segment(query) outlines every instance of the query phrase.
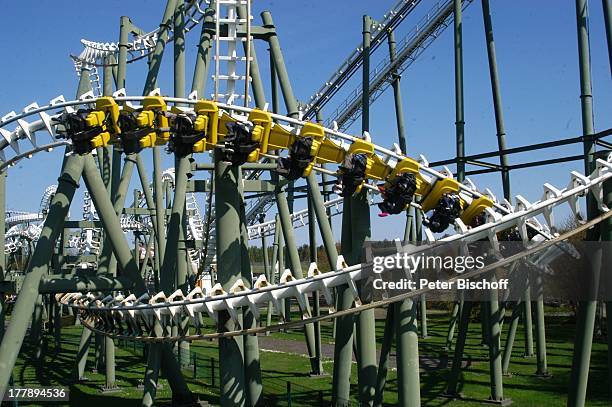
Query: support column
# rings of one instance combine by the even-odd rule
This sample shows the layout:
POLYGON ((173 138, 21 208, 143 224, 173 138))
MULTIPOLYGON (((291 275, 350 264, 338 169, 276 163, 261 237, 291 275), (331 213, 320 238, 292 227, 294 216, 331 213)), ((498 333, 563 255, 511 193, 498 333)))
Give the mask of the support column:
POLYGON ((205 10, 204 18, 202 23, 202 27, 196 60, 196 61, 192 83, 191 91, 197 91, 198 97, 202 98, 205 97, 205 92, 209 69, 210 68, 211 52, 215 30, 214 18, 215 16, 215 0, 213 0, 205 10))
MULTIPOLYGON (((263 392, 258 341, 257 335, 246 335, 243 337, 244 347, 245 383, 247 391, 246 398, 248 406, 258 406, 263 404, 263 392)), ((239 182, 240 208, 239 212, 240 218, 240 236, 241 258, 241 277, 247 288, 252 288, 253 276, 250 263, 248 248, 248 244, 249 240, 245 212, 244 191, 243 189, 242 170, 239 170, 239 182)), ((257 321, 251 309, 245 308, 243 311, 243 328, 257 328, 257 321)))
MULTIPOLYGON (((594 133, 593 110, 590 57, 588 25, 588 0, 576 0, 576 11, 581 97, 581 105, 583 136, 585 136, 584 147, 585 174, 589 174, 595 169, 595 144, 589 137, 594 133)), ((596 311, 597 301, 579 301, 572 368, 569 385, 568 406, 573 407, 581 407, 585 405, 596 311)), ((589 286, 591 295, 595 298, 598 288, 598 279, 601 266, 601 251, 599 250, 589 256, 591 263, 591 276, 593 280, 589 286)), ((595 218, 598 214, 597 204, 592 195, 587 194, 587 220, 595 218)), ((595 227, 587 231, 586 240, 596 242, 599 237, 599 232, 595 227)))
POLYGON ((382 406, 384 395, 384 391, 388 370, 388 362, 391 351, 394 335, 396 332, 395 316, 396 304, 391 304, 387 309, 384 329, 378 366, 376 388, 374 400, 374 406, 378 407, 382 406))
POLYGON ((417 317, 416 308, 411 298, 398 303, 397 308, 396 324, 397 356, 398 375, 397 384, 399 396, 399 406, 410 407, 417 407, 421 406, 420 389, 419 364, 417 317))
POLYGON ((463 81, 463 53, 462 30, 462 0, 454 0, 454 48, 455 70, 455 101, 456 119, 455 123, 456 129, 456 144, 457 166, 457 180, 463 183, 465 175, 465 165, 464 158, 465 154, 464 137, 464 128, 465 124, 464 117, 464 104, 463 81))
MULTIPOLYGON (((238 189, 238 168, 220 160, 216 150, 215 155, 215 194, 217 261, 218 266, 217 277, 224 290, 228 291, 237 279, 241 277, 240 219, 240 197, 238 189)), ((246 391, 245 387, 243 337, 219 338, 220 382, 221 406, 244 406, 246 402, 246 391)), ((218 330, 223 331, 232 331, 239 328, 226 311, 219 314, 218 330)))
MULTIPOLYGON (((288 257, 293 276, 297 279, 303 278, 303 273, 295 239, 287 198, 284 191, 277 187, 275 194, 279 216, 285 242, 285 246, 288 252, 288 257)), ((304 325, 304 331, 306 343, 311 364, 311 372, 316 371, 316 362, 314 328, 313 323, 304 325)), ((311 314, 310 308, 307 301, 307 310, 302 310, 302 313, 311 314)), ((286 318, 290 312, 290 309, 285 309, 286 318)))
POLYGON ((276 73, 277 74, 283 96, 287 110, 287 115, 292 118, 297 118, 299 113, 298 110, 297 100, 294 95, 284 61, 279 41, 275 31, 275 27, 271 15, 269 11, 263 11, 261 15, 264 27, 273 31, 268 38, 271 56, 273 60, 276 73))
MULTIPOLYGON (((506 150, 505 130, 501 95, 497 65, 495 47, 490 9, 489 0, 482 0, 482 7, 483 17, 487 47, 487 51, 492 92, 498 144, 498 149, 501 151, 506 150)), ((506 154, 500 154, 500 160, 504 197, 509 201, 511 200, 510 179, 506 154)))
POLYGON ((35 300, 38 295, 38 287, 41 279, 47 272, 55 244, 61 231, 80 178, 83 170, 83 158, 77 155, 72 155, 66 158, 58 182, 57 190, 51 202, 48 215, 44 223, 42 231, 28 266, 24 280, 12 313, 12 317, 1 343, 0 348, 0 400, 2 399, 9 382, 20 349, 26 334, 31 315, 34 309, 35 300))
MULTIPOLYGON (((500 348, 500 342, 501 330, 500 326, 498 293, 497 290, 489 290, 489 302, 486 308, 489 312, 487 325, 489 331, 488 338, 489 360, 490 382, 490 400, 497 402, 504 402, 503 388, 502 365, 502 358, 500 348)), ((491 279, 495 282, 495 276, 491 279)))
POLYGON ((163 54, 168 38, 171 24, 174 16, 174 12, 176 8, 177 0, 168 0, 159 28, 158 37, 155 48, 151 56, 147 77, 145 81, 145 86, 143 91, 143 95, 149 94, 154 88, 161 65, 163 54))
POLYGON ((462 307, 461 318, 457 340, 454 353, 451 370, 449 376, 446 394, 452 397, 460 397, 459 388, 459 377, 461 372, 463 359, 463 353, 469 328, 469 322, 471 310, 473 305, 472 301, 465 301, 462 307))
MULTIPOLYGON (((310 263, 317 263, 317 250, 316 227, 316 222, 313 205, 312 193, 309 186, 308 189, 307 205, 308 211, 309 251, 310 263)), ((321 347, 321 337, 320 322, 316 322, 313 325, 314 329, 315 355, 313 365, 313 375, 321 375, 323 371, 321 347)), ((313 316, 318 317, 320 314, 320 295, 318 290, 313 293, 313 316)))
POLYGON ((522 308, 522 303, 521 305, 518 301, 514 306, 508 331, 505 344, 503 353, 502 366, 502 375, 509 375, 509 364, 512 353, 513 346, 521 312, 522 308))

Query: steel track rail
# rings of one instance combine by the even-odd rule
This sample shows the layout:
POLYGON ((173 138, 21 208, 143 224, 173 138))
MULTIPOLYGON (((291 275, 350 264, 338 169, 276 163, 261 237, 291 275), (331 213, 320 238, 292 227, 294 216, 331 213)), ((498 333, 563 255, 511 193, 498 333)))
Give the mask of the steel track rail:
MULTIPOLYGON (((384 299, 356 306, 345 310, 335 311, 331 313, 273 325, 232 331, 167 337, 135 336, 118 334, 101 330, 91 324, 92 319, 79 316, 80 320, 87 328, 102 335, 116 339, 133 340, 147 342, 175 342, 179 340, 198 340, 226 338, 238 336, 261 334, 283 330, 299 328, 307 324, 324 321, 344 316, 356 314, 366 310, 384 307, 399 301, 413 298, 432 291, 427 288, 412 291, 384 299)), ((469 278, 478 277, 543 250, 568 239, 604 221, 612 216, 612 211, 609 211, 587 222, 580 226, 553 239, 542 242, 536 246, 488 265, 481 269, 473 271, 448 279, 448 281, 455 281, 460 278, 469 278)))

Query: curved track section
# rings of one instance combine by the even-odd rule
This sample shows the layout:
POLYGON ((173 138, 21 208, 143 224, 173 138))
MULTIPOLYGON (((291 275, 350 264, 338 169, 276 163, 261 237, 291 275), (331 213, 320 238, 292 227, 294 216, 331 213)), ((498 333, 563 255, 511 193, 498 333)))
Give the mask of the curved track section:
MULTIPOLYGON (((110 333, 118 329, 131 331, 134 335, 150 332, 146 327, 156 320, 171 319, 181 315, 190 317, 196 324, 202 314, 208 314, 215 320, 219 312, 226 311, 237 321, 237 309, 247 307, 259 317, 259 307, 272 302, 280 314, 280 300, 294 297, 306 313, 306 295, 315 291, 321 291, 329 305, 333 307, 331 288, 346 284, 354 294, 356 304, 361 305, 355 283, 364 278, 364 263, 347 267, 341 256, 332 272, 321 273, 316 264, 311 264, 306 278, 297 279, 288 268, 282 273, 279 284, 271 284, 261 275, 252 289, 248 289, 242 280, 237 280, 227 293, 218 283, 208 293, 197 288, 186 294, 179 290, 173 293, 162 292, 146 294, 137 299, 134 295, 101 297, 93 294, 68 294, 60 297, 63 303, 77 309, 87 318, 92 316, 110 333)), ((418 176, 429 187, 424 189, 423 202, 431 195, 435 195, 436 185, 456 184, 457 191, 467 203, 473 202, 488 195, 491 205, 483 210, 483 223, 472 227, 468 226, 458 217, 454 220, 454 233, 440 239, 425 226, 426 240, 444 242, 459 241, 464 244, 486 239, 499 248, 498 233, 515 229, 527 247, 534 245, 528 230, 547 239, 553 239, 554 221, 553 210, 562 205, 568 205, 575 216, 580 219, 579 199, 589 193, 593 194, 602 211, 609 212, 603 201, 602 184, 612 176, 612 156, 604 160, 598 158, 595 172, 589 175, 572 172, 567 187, 559 188, 544 183, 542 200, 531 202, 520 196, 516 198, 517 204, 513 207, 506 202, 498 203, 490 192, 484 193, 477 190, 473 183, 457 184, 448 168, 441 172, 429 167, 426 159, 422 155, 417 168, 418 176), (538 218, 544 218, 544 225, 538 218)), ((43 119, 29 123, 25 119, 36 114, 49 118, 45 111, 61 108, 65 110, 74 109, 74 106, 91 104, 94 100, 86 99, 51 105, 13 117, 0 124, 5 140, 0 146, 3 151, 26 137, 31 140, 35 129, 47 129, 52 135, 56 129, 46 127, 43 119), (9 124, 15 122, 19 125, 12 131, 3 129, 9 124)), ((325 139, 341 150, 349 152, 356 146, 369 142, 369 135, 360 138, 341 133, 334 129, 322 128, 325 139)), ((230 122, 247 124, 253 109, 243 107, 218 104, 220 122, 230 122)), ((270 114, 278 131, 297 136, 306 128, 307 123, 276 114, 270 114)), ((392 168, 408 159, 396 151, 373 145, 373 154, 370 158, 392 168)), ((180 103, 186 106, 183 110, 191 113, 196 100, 164 97, 166 103, 180 103)), ((117 103, 122 104, 143 102, 144 97, 115 97, 117 103)), ((363 186, 374 191, 379 190, 367 181, 363 186)), ((341 172, 325 170, 333 175, 341 177, 341 172)), ((323 171, 316 164, 312 170, 323 171)), ((267 158, 280 158, 267 154, 267 158)), ((412 203, 419 209, 420 205, 412 203)))

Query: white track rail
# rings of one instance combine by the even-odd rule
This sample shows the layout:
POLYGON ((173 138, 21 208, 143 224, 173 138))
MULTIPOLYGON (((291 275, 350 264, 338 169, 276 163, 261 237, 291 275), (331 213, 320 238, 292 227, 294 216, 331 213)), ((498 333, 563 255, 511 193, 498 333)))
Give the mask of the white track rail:
MULTIPOLYGON (((317 290, 323 292, 326 298, 331 301, 331 288, 347 283, 356 293, 355 284, 362 276, 362 265, 346 267, 340 259, 333 272, 320 273, 315 264, 310 267, 307 278, 296 279, 289 270, 283 271, 280 284, 272 284, 260 277, 253 289, 247 289, 245 283, 238 280, 228 293, 216 285, 211 292, 205 293, 196 289, 189 293, 158 293, 151 297, 136 298, 132 295, 121 299, 113 297, 102 299, 80 294, 64 296, 63 301, 84 311, 120 313, 124 318, 133 318, 137 315, 147 318, 158 318, 162 315, 185 314, 191 316, 197 312, 205 312, 214 317, 220 311, 227 311, 232 315, 236 315, 236 309, 245 306, 254 310, 270 301, 277 304, 283 298, 295 297, 301 303, 305 302, 304 295, 317 290)), ((520 196, 515 197, 517 204, 513 207, 506 203, 495 202, 493 208, 487 209, 487 222, 481 226, 469 228, 459 220, 455 221, 455 233, 440 240, 445 242, 460 241, 465 244, 486 238, 496 247, 498 233, 513 228, 517 229, 525 244, 530 245, 526 228, 531 227, 547 239, 553 238, 550 231, 554 226, 553 210, 561 205, 568 205, 575 216, 580 217, 579 199, 588 193, 592 194, 603 212, 609 211, 603 201, 602 184, 612 176, 612 157, 605 160, 597 159, 596 170, 588 176, 572 171, 567 188, 560 188, 544 183, 542 199, 533 203, 520 196), (544 224, 539 222, 538 217, 544 219, 544 224)), ((54 109, 71 109, 75 106, 91 103, 90 99, 59 103, 22 114, 0 124, 0 128, 8 134, 4 141, 0 141, 0 149, 5 150, 13 144, 25 139, 35 129, 46 129, 43 119, 28 123, 25 118, 54 109), (19 121, 19 126, 12 131, 4 130, 7 125, 19 121)), ((440 172, 428 167, 427 160, 421 157, 421 175, 432 183, 436 180, 452 176, 448 170, 440 172)), ((227 114, 238 120, 245 120, 251 109, 243 107, 219 104, 222 114, 227 114)), ((375 151, 390 165, 404 158, 399 152, 375 145, 375 151)), ((346 147, 357 138, 332 129, 325 129, 326 136, 346 147)), ((304 123, 299 120, 273 114, 273 118, 292 132, 298 133, 304 123)), ((483 195, 470 181, 461 186, 461 194, 472 199, 483 195)), ((167 103, 180 103, 186 106, 194 106, 195 100, 165 97, 167 103)), ((119 96, 115 98, 120 104, 125 102, 138 103, 144 98, 119 96)), ((436 242, 436 236, 424 227, 427 240, 436 242)))

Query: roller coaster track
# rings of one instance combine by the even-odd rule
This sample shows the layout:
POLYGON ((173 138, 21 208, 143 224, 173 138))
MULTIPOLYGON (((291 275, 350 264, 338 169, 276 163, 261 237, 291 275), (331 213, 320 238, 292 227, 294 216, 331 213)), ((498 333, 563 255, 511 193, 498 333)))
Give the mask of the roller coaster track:
MULTIPOLYGON (((117 330, 105 330, 106 324, 109 320, 107 316, 101 316, 95 304, 100 301, 100 297, 78 294, 57 294, 57 299, 77 312, 80 319, 87 328, 102 335, 117 339, 132 340, 146 342, 175 342, 181 340, 208 340, 246 335, 255 335, 284 330, 296 329, 310 323, 319 322, 362 312, 369 309, 385 307, 397 302, 413 298, 429 293, 433 289, 426 288, 409 291, 401 294, 364 304, 357 302, 355 306, 344 310, 334 310, 332 304, 330 313, 314 316, 304 316, 300 319, 276 324, 252 328, 210 333, 202 333, 201 321, 196 316, 197 300, 185 301, 181 305, 178 301, 172 305, 188 309, 186 312, 193 321, 197 330, 195 334, 186 334, 178 336, 152 336, 122 333, 117 330)), ((525 250, 494 262, 481 269, 471 271, 446 280, 452 282, 459 278, 468 279, 474 279, 485 275, 495 270, 534 255, 539 255, 541 259, 549 257, 538 264, 546 264, 555 258, 556 245, 564 243, 570 238, 604 221, 612 216, 612 212, 608 212, 562 235, 535 245, 525 250)), ((129 320, 136 320, 135 315, 142 315, 135 311, 133 307, 122 305, 132 303, 125 299, 112 308, 112 314, 120 319, 129 320)), ((151 317, 161 319, 161 315, 168 315, 174 318, 179 312, 164 314, 153 311, 151 317)), ((397 252, 408 248, 400 247, 397 252)), ((419 252, 412 252, 415 256, 419 252)), ((108 300, 107 296, 102 301, 108 300)))
MULTIPOLYGON (((307 309, 305 296, 315 291, 321 291, 329 305, 333 307, 331 289, 346 284, 353 293, 358 306, 360 302, 355 284, 365 277, 363 264, 347 266, 340 255, 333 271, 322 274, 316 264, 311 264, 306 278, 297 279, 289 269, 283 271, 279 284, 272 284, 261 275, 250 290, 240 278, 226 293, 220 285, 215 285, 209 293, 197 288, 188 293, 183 292, 146 294, 138 298, 133 295, 100 297, 90 293, 85 295, 79 293, 67 294, 61 298, 64 304, 76 307, 86 315, 95 315, 99 321, 103 320, 108 331, 115 331, 114 322, 123 321, 132 334, 145 332, 154 320, 187 316, 196 321, 196 314, 205 313, 216 319, 219 312, 225 311, 236 320, 238 308, 247 307, 258 317, 259 307, 272 302, 277 310, 282 299, 295 298, 303 310, 307 309)), ((603 201, 603 182, 612 177, 612 157, 597 160, 595 172, 587 176, 575 171, 571 172, 569 184, 563 189, 544 183, 542 200, 531 202, 520 196, 516 197, 516 204, 513 208, 508 202, 499 203, 488 193, 495 203, 485 210, 486 219, 484 224, 469 228, 458 217, 454 223, 454 233, 439 239, 425 226, 425 236, 429 242, 460 242, 465 245, 486 238, 495 248, 499 247, 498 233, 515 228, 528 248, 532 244, 527 233, 528 228, 546 239, 554 239, 554 209, 567 203, 575 217, 580 218, 579 200, 588 193, 592 194, 601 211, 609 212, 603 201), (541 224, 537 217, 542 217, 546 223, 541 224)), ((25 138, 35 130, 47 129, 43 119, 27 123, 26 118, 51 110, 72 109, 76 106, 92 104, 93 99, 86 98, 78 100, 52 104, 34 111, 29 111, 1 123, 0 128, 8 134, 0 145, 3 150, 25 138), (18 121, 18 126, 12 131, 4 130, 7 125, 18 121)), ((440 172, 429 167, 426 159, 421 156, 419 174, 429 185, 453 177, 448 169, 440 172)), ((254 109, 218 103, 218 108, 223 116, 239 122, 247 121, 247 115, 254 109)), ((333 129, 324 128, 325 137, 347 150, 351 144, 361 139, 333 129)), ((306 122, 276 114, 270 114, 277 125, 294 134, 298 134, 306 122)), ((374 144, 373 149, 380 159, 391 166, 407 158, 400 153, 374 144)), ((485 196, 470 182, 459 185, 459 192, 469 201, 485 196)), ((196 100, 166 97, 166 103, 181 103, 189 112, 196 100)), ((119 92, 115 99, 119 104, 142 102, 144 97, 128 97, 119 92)), ((368 189, 377 190, 373 185, 367 185, 368 189)), ((337 175, 334 171, 326 170, 333 175, 337 175)), ((314 170, 322 170, 315 166, 314 170)))
MULTIPOLYGON (((393 62, 388 58, 381 60, 371 73, 369 78, 370 96, 370 103, 374 102, 390 85, 394 76, 403 73, 448 26, 453 20, 453 0, 447 0, 436 3, 411 31, 397 44, 397 55, 393 62)), ((327 119, 326 125, 331 126, 335 121, 339 129, 346 129, 360 117, 362 106, 362 89, 360 85, 354 89, 336 108, 327 119)), ((463 9, 467 8, 473 0, 463 1, 463 9)))
MULTIPOLYGON (((314 118, 316 111, 322 108, 362 65, 363 61, 362 54, 364 45, 360 43, 349 56, 315 94, 311 96, 309 101, 305 106, 304 113, 304 117, 308 119, 314 118)), ((372 28, 372 42, 370 53, 373 53, 382 43, 387 37, 389 32, 394 30, 416 7, 420 2, 420 0, 400 0, 395 4, 393 8, 383 15, 383 19, 379 22, 376 22, 372 28)))
MULTIPOLYGON (((82 39, 83 51, 77 56, 72 56, 78 75, 83 65, 94 67, 101 67, 115 64, 109 64, 103 61, 111 55, 117 57, 119 50, 119 44, 116 42, 101 42, 82 39)), ((158 39, 158 35, 160 26, 152 31, 136 35, 133 40, 128 43, 128 63, 134 62, 148 56, 150 52, 154 49, 158 39)), ((187 33, 200 23, 204 13, 202 7, 202 3, 209 4, 210 0, 196 0, 187 2, 187 7, 185 10, 186 19, 185 30, 187 33)), ((171 35, 167 41, 174 41, 171 35)))

